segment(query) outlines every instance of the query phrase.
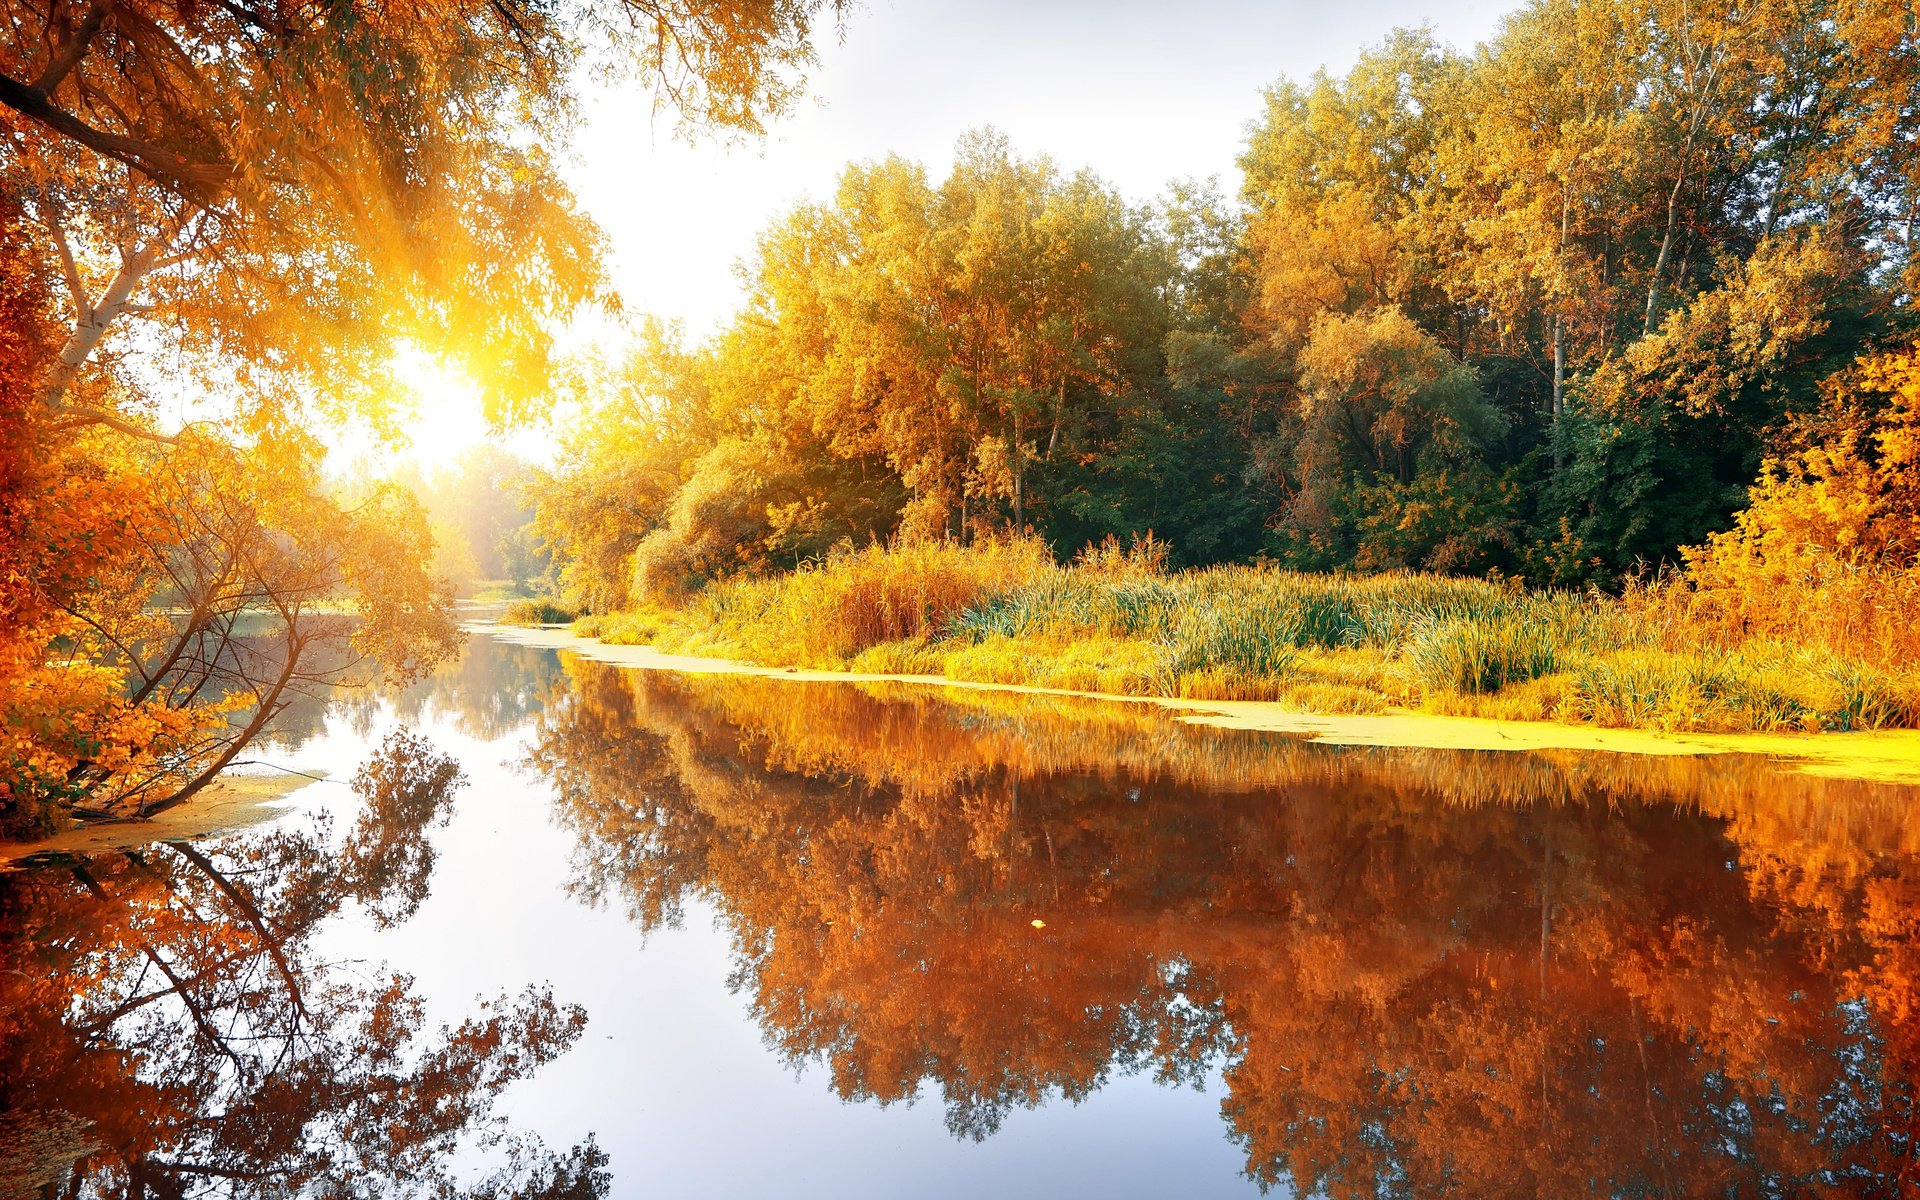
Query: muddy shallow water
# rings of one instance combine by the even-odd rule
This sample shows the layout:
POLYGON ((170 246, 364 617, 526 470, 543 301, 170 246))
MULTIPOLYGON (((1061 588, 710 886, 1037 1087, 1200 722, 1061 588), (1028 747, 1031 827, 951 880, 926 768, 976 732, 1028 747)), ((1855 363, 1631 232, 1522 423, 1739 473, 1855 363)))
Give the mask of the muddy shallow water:
POLYGON ((366 1194, 560 1194, 571 1181, 618 1196, 1227 1195, 1895 1194, 1912 1165, 1920 1043, 1920 826, 1913 788, 1789 773, 1761 758, 1328 746, 1272 731, 1196 726, 1158 709, 1061 697, 633 670, 482 636, 426 686, 298 714, 259 758, 328 778, 293 792, 281 817, 228 836, 66 858, 0 879, 0 1196, 81 1177, 81 1194, 274 1195, 307 1180, 352 1181, 366 1194))

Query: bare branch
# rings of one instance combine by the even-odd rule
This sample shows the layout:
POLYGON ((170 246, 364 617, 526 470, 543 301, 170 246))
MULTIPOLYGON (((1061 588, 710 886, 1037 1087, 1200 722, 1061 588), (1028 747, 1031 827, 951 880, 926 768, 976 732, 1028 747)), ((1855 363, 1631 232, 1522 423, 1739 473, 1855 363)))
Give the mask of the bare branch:
POLYGON ((106 157, 119 161, 173 192, 200 202, 209 202, 222 193, 235 174, 231 164, 195 162, 154 145, 91 126, 78 117, 53 104, 44 91, 0 73, 0 102, 50 129, 106 157))

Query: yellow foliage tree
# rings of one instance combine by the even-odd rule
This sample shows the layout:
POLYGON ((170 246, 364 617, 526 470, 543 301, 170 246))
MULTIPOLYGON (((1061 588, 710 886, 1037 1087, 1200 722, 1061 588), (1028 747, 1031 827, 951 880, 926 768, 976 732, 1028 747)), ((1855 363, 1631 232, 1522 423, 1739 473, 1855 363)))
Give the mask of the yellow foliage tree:
POLYGON ((1862 651, 1879 651, 1891 661, 1910 663, 1920 643, 1911 626, 1911 614, 1920 609, 1920 345, 1866 358, 1830 383, 1822 432, 1800 449, 1768 459, 1734 527, 1685 552, 1693 598, 1740 628, 1792 634, 1862 651))

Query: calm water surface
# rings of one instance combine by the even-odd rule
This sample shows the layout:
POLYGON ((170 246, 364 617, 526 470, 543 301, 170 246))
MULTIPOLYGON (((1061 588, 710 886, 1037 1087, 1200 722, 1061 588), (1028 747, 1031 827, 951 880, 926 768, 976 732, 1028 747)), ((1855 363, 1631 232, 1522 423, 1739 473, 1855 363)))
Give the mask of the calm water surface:
POLYGON ((1157 712, 1089 702, 623 670, 480 637, 436 678, 397 697, 342 699, 289 712, 266 760, 329 777, 297 791, 282 818, 234 837, 47 864, 0 879, 0 1195, 933 1196, 1756 1196, 1908 1194, 1920 1063, 1920 835, 1909 790, 1787 776, 1758 761, 1345 749, 1186 725, 1157 712))

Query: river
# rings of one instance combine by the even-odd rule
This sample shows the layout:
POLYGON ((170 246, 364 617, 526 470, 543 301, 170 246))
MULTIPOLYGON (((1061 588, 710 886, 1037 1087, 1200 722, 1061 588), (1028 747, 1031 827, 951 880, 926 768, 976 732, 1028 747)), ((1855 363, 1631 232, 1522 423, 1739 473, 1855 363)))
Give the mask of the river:
POLYGON ((1763 759, 1330 747, 1286 735, 1198 726, 1156 709, 1069 698, 626 669, 481 635, 429 681, 396 695, 345 695, 291 712, 256 759, 314 776, 269 821, 220 837, 39 862, 0 881, 0 1195, 396 1195, 693 1197, 1846 1195, 1899 1194, 1914 1166, 1920 1051, 1920 789, 1798 775, 1763 759))

